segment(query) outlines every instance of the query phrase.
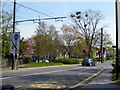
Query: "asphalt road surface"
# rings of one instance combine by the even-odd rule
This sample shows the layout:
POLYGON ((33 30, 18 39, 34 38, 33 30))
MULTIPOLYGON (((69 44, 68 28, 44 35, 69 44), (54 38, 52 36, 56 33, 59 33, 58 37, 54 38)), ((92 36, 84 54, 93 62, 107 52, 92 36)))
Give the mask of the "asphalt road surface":
POLYGON ((112 62, 113 61, 108 61, 106 62, 97 64, 97 66, 85 66, 77 65, 65 66, 50 68, 49 67, 44 69, 28 69, 24 70, 8 71, 3 71, 2 76, 2 84, 7 84, 14 85, 15 88, 59 88, 57 89, 64 88, 68 88, 72 87, 81 82, 87 78, 91 76, 101 70, 105 68, 112 68, 111 64, 112 62))

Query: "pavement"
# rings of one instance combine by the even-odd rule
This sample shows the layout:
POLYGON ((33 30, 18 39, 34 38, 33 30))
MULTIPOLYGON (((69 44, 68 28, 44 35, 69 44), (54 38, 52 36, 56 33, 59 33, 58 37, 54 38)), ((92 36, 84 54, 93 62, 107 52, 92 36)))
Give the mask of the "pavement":
POLYGON ((100 89, 105 90, 120 90, 120 83, 118 83, 111 81, 113 73, 112 75, 111 71, 112 73, 112 68, 111 68, 104 70, 104 71, 90 82, 82 87, 79 86, 71 90, 87 90, 85 89, 94 90, 102 90, 100 89))

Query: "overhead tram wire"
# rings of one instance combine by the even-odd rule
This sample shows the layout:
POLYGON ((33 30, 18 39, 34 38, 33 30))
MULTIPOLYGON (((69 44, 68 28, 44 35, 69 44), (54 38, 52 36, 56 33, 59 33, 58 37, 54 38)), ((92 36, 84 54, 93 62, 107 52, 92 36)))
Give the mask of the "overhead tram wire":
MULTIPOLYGON (((36 12, 44 15, 50 17, 55 18, 52 16, 44 13, 31 8, 23 5, 21 4, 15 3, 18 5, 28 9, 36 12)), ((6 0, 12 2, 13 3, 15 2, 8 0, 6 0)))
MULTIPOLYGON (((43 20, 56 19, 54 20, 58 19, 62 19, 67 17, 54 17, 52 16, 41 12, 28 7, 20 4, 16 3, 18 5, 28 9, 36 12, 44 15, 47 16, 52 17, 50 18, 38 19, 31 19, 27 20, 15 21, 17 22, 21 22, 32 21, 39 20, 43 20)), ((8 0, 6 0, 11 2, 14 3, 13 1, 8 0)))
POLYGON ((37 20, 44 20, 55 19, 55 20, 58 19, 68 18, 66 17, 52 17, 54 18, 49 18, 37 19, 30 19, 26 20, 16 21, 16 24, 18 22, 22 22, 33 21, 33 22, 37 20))

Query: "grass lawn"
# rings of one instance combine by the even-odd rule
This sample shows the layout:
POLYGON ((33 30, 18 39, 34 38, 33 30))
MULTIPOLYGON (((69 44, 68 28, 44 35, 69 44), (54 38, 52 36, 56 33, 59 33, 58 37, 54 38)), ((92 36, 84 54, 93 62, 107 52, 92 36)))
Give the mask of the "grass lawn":
POLYGON ((61 65, 65 65, 63 63, 59 63, 59 62, 56 63, 52 62, 48 63, 44 63, 40 62, 41 63, 37 63, 28 65, 21 66, 18 68, 26 68, 33 67, 37 67, 50 66, 61 65))
POLYGON ((116 81, 116 72, 113 76, 112 81, 119 82, 120 84, 120 74, 119 72, 119 77, 116 81))

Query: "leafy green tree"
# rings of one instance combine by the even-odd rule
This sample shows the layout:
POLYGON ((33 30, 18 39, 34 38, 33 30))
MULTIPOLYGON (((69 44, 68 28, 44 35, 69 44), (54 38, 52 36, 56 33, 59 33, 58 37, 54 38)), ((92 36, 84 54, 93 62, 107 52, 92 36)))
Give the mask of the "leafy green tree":
POLYGON ((9 13, 3 10, 2 13, 2 21, 1 25, 0 29, 1 27, 2 41, 2 57, 3 59, 8 58, 9 58, 10 54, 9 53, 9 47, 8 49, 9 45, 9 34, 12 30, 13 25, 12 24, 12 15, 9 13))
POLYGON ((36 33, 36 35, 32 37, 33 39, 34 45, 35 43, 34 50, 35 48, 35 53, 38 57, 39 60, 41 56, 43 58, 48 58, 49 59, 53 57, 56 57, 58 54, 60 50, 59 49, 59 44, 60 44, 57 38, 57 33, 59 32, 57 32, 55 27, 52 25, 51 24, 48 28, 47 24, 46 24, 43 22, 39 22, 38 25, 36 33))
POLYGON ((0 32, 0 60, 2 60, 2 36, 0 32))
POLYGON ((79 58, 86 58, 87 57, 88 47, 87 47, 85 39, 82 37, 82 35, 78 37, 78 41, 75 43, 74 50, 76 54, 79 58), (83 52, 83 48, 84 48, 86 52, 84 54, 83 52))
MULTIPOLYGON (((108 48, 112 48, 113 43, 112 43, 111 39, 110 34, 109 34, 106 32, 104 32, 103 35, 103 47, 108 48)), ((93 43, 95 47, 100 47, 101 45, 101 33, 97 33, 94 38, 93 43)))

